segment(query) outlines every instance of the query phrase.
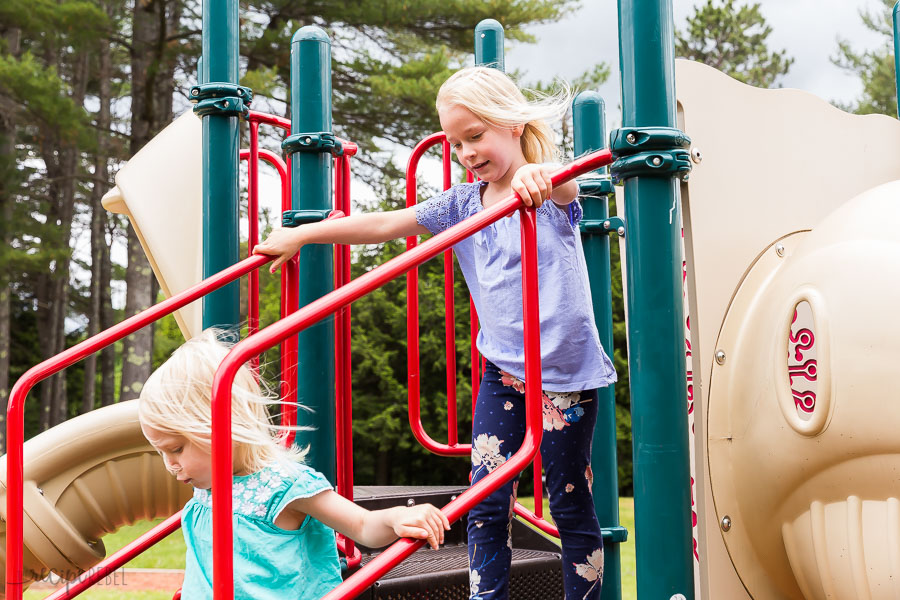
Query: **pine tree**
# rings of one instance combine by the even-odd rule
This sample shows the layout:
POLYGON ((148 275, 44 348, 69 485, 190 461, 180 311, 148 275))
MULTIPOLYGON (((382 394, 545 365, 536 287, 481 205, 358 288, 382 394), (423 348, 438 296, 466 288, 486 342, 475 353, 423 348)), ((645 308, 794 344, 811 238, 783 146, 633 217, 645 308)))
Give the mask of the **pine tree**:
POLYGON ((676 56, 697 61, 711 66, 742 82, 759 87, 769 88, 775 86, 781 76, 787 73, 794 59, 786 55, 786 50, 774 51, 769 48, 767 40, 771 30, 760 10, 760 4, 738 5, 736 0, 706 0, 705 4, 696 7, 694 14, 688 17, 686 30, 676 32, 676 56))
POLYGON ((869 30, 879 33, 883 36, 882 43, 874 49, 860 51, 854 50, 850 42, 839 38, 837 55, 832 60, 838 66, 860 77, 863 87, 862 95, 853 103, 841 107, 846 110, 862 114, 878 113, 893 116, 897 116, 897 96, 893 49, 893 36, 892 13, 895 0, 880 0, 882 7, 877 10, 860 9, 860 16, 864 24, 869 30))

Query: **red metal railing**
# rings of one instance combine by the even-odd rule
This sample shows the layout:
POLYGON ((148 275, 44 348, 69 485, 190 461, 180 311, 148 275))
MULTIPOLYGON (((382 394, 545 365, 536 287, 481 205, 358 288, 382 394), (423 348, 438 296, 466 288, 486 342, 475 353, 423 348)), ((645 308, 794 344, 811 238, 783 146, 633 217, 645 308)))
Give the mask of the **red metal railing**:
MULTIPOLYGON (((526 435, 520 449, 501 466, 442 509, 450 521, 456 520, 502 484, 517 475, 531 460, 539 448, 542 431, 541 403, 540 330, 538 308, 536 231, 535 210, 523 208, 517 196, 511 196, 496 205, 479 213, 347 284, 312 302, 298 311, 235 345, 221 364, 214 380, 212 396, 213 511, 214 597, 218 600, 233 600, 232 461, 230 393, 234 378, 240 366, 269 348, 347 306, 364 295, 440 253, 459 241, 519 209, 522 226, 523 302, 526 392, 526 435)), ((401 539, 325 596, 323 600, 355 597, 396 564, 426 542, 401 539)), ((555 172, 552 178, 554 186, 569 180, 577 175, 611 163, 611 153, 606 150, 588 155, 555 172)))
MULTIPOLYGON (((471 444, 459 444, 457 430, 456 372, 455 349, 455 317, 452 249, 447 249, 444 254, 446 363, 448 426, 448 444, 442 444, 432 439, 425 431, 421 420, 418 299, 418 272, 416 268, 407 274, 408 390, 408 402, 409 420, 414 436, 428 450, 439 455, 450 456, 471 454, 471 444)), ((445 190, 451 187, 450 167, 451 163, 450 148, 443 131, 427 136, 415 147, 408 162, 407 173, 406 206, 411 207, 417 203, 417 170, 421 158, 428 149, 440 144, 442 148, 443 186, 445 190)), ((530 511, 517 502, 513 511, 522 518, 545 532, 558 538, 559 534, 557 528, 543 518, 543 493, 541 457, 539 451, 533 461, 534 512, 530 511)), ((473 417, 480 383, 479 354, 476 345, 478 322, 476 309, 470 295, 470 323, 472 406, 473 417)), ((407 250, 416 247, 417 237, 407 237, 407 250)), ((473 182, 473 174, 467 170, 467 181, 473 182)))

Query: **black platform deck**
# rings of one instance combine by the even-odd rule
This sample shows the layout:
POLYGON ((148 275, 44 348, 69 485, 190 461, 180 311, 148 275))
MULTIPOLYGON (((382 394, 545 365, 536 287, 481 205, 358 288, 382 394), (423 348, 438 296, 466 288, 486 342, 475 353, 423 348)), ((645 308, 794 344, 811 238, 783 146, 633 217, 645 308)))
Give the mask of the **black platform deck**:
MULTIPOLYGON (((468 563, 465 518, 453 525, 445 540, 446 544, 437 551, 424 547, 393 569, 359 598, 368 600, 467 600, 469 596, 468 563)), ((513 552, 510 582, 510 598, 517 600, 564 600, 559 545, 514 518, 513 525, 513 552)), ((370 509, 427 502, 441 507, 464 491, 466 487, 403 487, 359 486, 354 489, 354 501, 370 509)), ((361 547, 364 565, 378 554, 378 550, 361 547)))

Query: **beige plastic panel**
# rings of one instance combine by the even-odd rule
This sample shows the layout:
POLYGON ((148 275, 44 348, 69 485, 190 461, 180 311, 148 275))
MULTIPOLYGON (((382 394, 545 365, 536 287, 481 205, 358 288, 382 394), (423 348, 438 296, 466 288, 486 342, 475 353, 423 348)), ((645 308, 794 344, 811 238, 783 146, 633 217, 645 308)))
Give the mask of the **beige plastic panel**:
MULTIPOLYGON (((27 585, 51 571, 62 577, 71 577, 96 565, 106 554, 101 537, 135 521, 171 516, 190 498, 192 487, 178 484, 165 469, 161 459, 142 436, 138 421, 136 400, 99 409, 68 421, 29 440, 24 447, 25 483, 24 499, 25 577, 27 585)), ((0 508, 3 518, 0 528, 0 551, 5 565, 6 459, 0 459, 0 508)), ((0 583, 4 580, 5 570, 0 567, 0 583)))
MULTIPOLYGON (((199 282, 202 277, 202 137, 201 120, 188 110, 156 136, 130 160, 115 176, 116 186, 104 196, 102 203, 107 210, 127 216, 137 235, 164 294, 170 297, 199 282)), ((201 301, 199 300, 173 313, 186 340, 200 332, 202 327, 201 301)))
MULTIPOLYGON (((760 386, 788 380, 786 363, 775 374, 773 364, 786 359, 788 348, 774 345, 775 335, 787 336, 782 297, 761 297, 775 272, 797 258, 790 253, 831 213, 867 189, 900 178, 900 122, 882 115, 850 115, 809 94, 795 90, 762 90, 746 86, 706 66, 676 60, 676 83, 680 123, 703 158, 682 187, 693 362, 697 493, 699 522, 700 594, 704 599, 804 599, 794 572, 803 573, 811 598, 820 598, 811 577, 815 544, 808 543, 815 519, 803 517, 815 503, 853 505, 852 496, 861 499, 864 515, 875 515, 881 509, 867 508, 869 502, 883 502, 889 513, 894 473, 900 470, 887 446, 868 472, 846 462, 857 452, 844 438, 822 440, 834 427, 835 415, 824 434, 810 436, 810 425, 799 424, 800 433, 784 421, 785 393, 782 389, 781 402, 760 386), (779 497, 783 465, 806 469, 796 497, 779 497), (759 415, 783 420, 767 437, 755 429, 759 415), (759 305, 779 306, 779 322, 759 321, 759 305), (734 447, 756 435, 753 449, 731 456, 734 447), (812 456, 844 469, 827 475, 825 466, 813 467, 812 456), (753 350, 736 348, 746 334, 761 344, 753 350), (728 369, 743 374, 726 385, 719 375, 728 369), (718 524, 728 514, 733 527, 724 535, 718 524), (790 536, 794 549, 789 559, 782 535, 790 536), (725 351, 725 365, 717 365, 714 357, 717 349, 725 351), (779 444, 790 438, 804 450, 779 444), (774 250, 777 243, 783 244, 785 260, 774 250), (746 309, 737 309, 739 287, 746 309), (753 518, 743 512, 755 506, 753 518)), ((789 283, 796 285, 821 274, 823 289, 851 289, 845 274, 866 293, 840 305, 841 310, 885 320, 884 303, 875 298, 879 270, 897 281, 898 258, 879 252, 865 256, 871 265, 855 263, 845 273, 835 265, 818 271, 793 271, 789 283)), ((861 336, 843 339, 842 357, 856 352, 856 375, 842 374, 844 410, 861 392, 863 358, 868 359, 867 378, 888 386, 889 371, 877 377, 872 355, 890 349, 884 338, 866 338, 861 336)), ((848 215, 829 241, 857 239, 860 247, 878 247, 864 240, 870 225, 848 215)), ((870 438, 881 425, 899 420, 876 410, 860 414, 854 437, 870 438), (867 430, 864 422, 873 422, 875 429, 867 430)), ((829 300, 828 319, 836 322, 850 318, 829 300)), ((822 252, 845 258, 843 251, 821 249, 810 254, 822 252)), ((858 527, 872 529, 871 517, 864 516, 858 527)), ((857 598, 842 589, 830 598, 857 598)), ((858 567, 833 576, 845 578, 858 567)), ((834 404, 841 407, 842 398, 836 392, 834 404)), ((877 214, 866 218, 878 220, 889 217, 877 214)), ((837 373, 832 371, 832 386, 837 385, 837 373)), ((896 387, 887 390, 897 399, 896 387)))

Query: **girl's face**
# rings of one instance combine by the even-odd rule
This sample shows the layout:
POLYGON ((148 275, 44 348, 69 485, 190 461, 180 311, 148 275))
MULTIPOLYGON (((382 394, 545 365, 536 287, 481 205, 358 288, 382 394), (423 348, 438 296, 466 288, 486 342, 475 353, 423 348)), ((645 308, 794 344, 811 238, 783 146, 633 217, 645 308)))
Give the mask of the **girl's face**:
POLYGON ((499 128, 488 125, 467 108, 459 105, 441 106, 438 111, 442 128, 460 163, 481 179, 490 183, 498 182, 507 183, 518 168, 526 163, 520 144, 523 127, 520 125, 512 129, 499 128))
POLYGON ((162 456, 167 470, 174 475, 180 481, 201 489, 211 489, 211 464, 209 451, 193 443, 183 436, 159 431, 142 423, 141 428, 145 437, 158 453, 162 456))

